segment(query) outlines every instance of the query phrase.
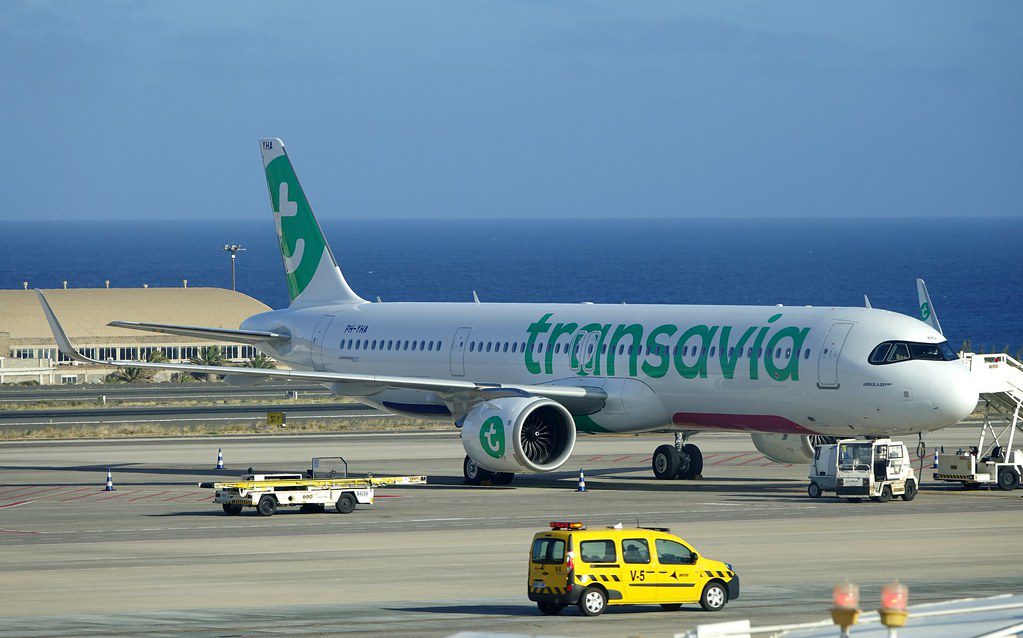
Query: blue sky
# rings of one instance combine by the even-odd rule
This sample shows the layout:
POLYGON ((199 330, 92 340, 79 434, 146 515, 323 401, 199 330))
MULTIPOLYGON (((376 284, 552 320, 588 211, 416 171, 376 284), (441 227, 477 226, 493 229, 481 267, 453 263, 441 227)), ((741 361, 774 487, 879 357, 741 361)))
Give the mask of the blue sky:
POLYGON ((9 2, 0 15, 0 113, 7 142, 0 164, 7 183, 0 219, 261 217, 269 211, 256 140, 263 135, 283 137, 317 214, 324 217, 693 216, 877 216, 1020 215, 1023 210, 1023 4, 1016 2, 404 2, 9 2))

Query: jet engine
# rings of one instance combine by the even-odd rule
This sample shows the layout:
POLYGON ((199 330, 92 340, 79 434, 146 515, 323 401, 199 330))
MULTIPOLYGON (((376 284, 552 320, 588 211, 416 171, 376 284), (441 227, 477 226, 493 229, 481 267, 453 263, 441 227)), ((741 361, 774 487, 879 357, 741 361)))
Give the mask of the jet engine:
POLYGON ((837 442, 836 437, 816 435, 776 434, 772 433, 765 434, 757 433, 751 435, 753 443, 757 450, 769 459, 777 463, 793 464, 807 463, 813 458, 815 445, 837 442))
POLYGON ((481 467, 494 472, 546 472, 555 470, 567 461, 573 450, 576 438, 574 420, 566 408, 551 399, 535 397, 503 397, 479 403, 466 414, 461 430, 462 443, 467 455, 481 467))

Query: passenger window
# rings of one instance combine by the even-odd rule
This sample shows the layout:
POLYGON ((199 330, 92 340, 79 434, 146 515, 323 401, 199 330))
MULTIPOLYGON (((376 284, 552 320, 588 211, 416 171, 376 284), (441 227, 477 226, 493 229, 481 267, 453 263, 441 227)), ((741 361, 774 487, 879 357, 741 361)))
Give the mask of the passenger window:
POLYGON ((647 541, 644 539, 626 539, 622 541, 622 550, 624 562, 630 564, 646 564, 650 562, 650 553, 647 541))
POLYGON ((665 539, 657 539, 655 542, 659 562, 663 565, 685 565, 692 564, 693 553, 687 547, 677 542, 665 539))
POLYGON ((469 350, 470 352, 474 352, 475 350, 475 342, 470 342, 469 346, 469 350))
POLYGON ((426 341, 425 340, 421 340, 420 343, 420 350, 424 350, 425 348, 426 341))
POLYGON ((512 353, 515 353, 517 350, 517 342, 513 342, 511 348, 512 353))
POLYGON ((563 564, 565 553, 565 542, 563 539, 549 538, 541 538, 534 541, 532 555, 532 560, 534 563, 549 564, 563 564))
POLYGON ((709 356, 712 357, 716 356, 715 355, 715 347, 711 347, 709 352, 709 356))
POLYGON ((808 360, 810 356, 810 350, 809 348, 805 350, 804 356, 804 360, 808 360))
POLYGON ((619 346, 618 353, 620 355, 624 354, 624 345, 620 344, 619 346))
POLYGON ((486 352, 491 352, 492 346, 492 342, 489 342, 489 340, 486 344, 486 352))
POLYGON ((416 341, 412 341, 411 346, 412 351, 416 351, 417 347, 417 343, 416 341))
POLYGON ((387 350, 392 350, 393 342, 393 340, 388 340, 387 345, 387 350))
POLYGON ((580 542, 580 556, 582 561, 586 563, 613 563, 617 561, 615 546, 613 540, 592 540, 580 542))
POLYGON ((437 341, 436 349, 439 351, 443 348, 442 347, 443 342, 441 341, 437 341))
POLYGON ((509 344, 508 342, 504 342, 503 348, 503 352, 507 353, 509 348, 509 344))
POLYGON ((889 354, 887 361, 890 362, 894 362, 906 360, 910 358, 909 349, 906 343, 896 343, 889 354))

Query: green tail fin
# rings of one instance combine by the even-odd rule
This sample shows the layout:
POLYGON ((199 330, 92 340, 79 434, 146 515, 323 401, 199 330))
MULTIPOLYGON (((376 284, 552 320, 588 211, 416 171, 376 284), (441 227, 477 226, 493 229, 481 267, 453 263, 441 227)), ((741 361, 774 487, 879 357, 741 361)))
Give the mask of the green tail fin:
POLYGON ((316 305, 328 303, 354 303, 363 301, 348 285, 323 235, 280 139, 260 139, 260 146, 292 305, 316 305))

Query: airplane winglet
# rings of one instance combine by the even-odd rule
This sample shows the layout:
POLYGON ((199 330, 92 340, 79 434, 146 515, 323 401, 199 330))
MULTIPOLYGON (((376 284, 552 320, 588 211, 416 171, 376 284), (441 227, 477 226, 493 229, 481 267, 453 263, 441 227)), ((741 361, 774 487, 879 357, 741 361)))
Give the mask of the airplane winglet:
POLYGON ((59 349, 64 355, 74 360, 84 363, 94 364, 103 362, 95 360, 85 357, 78 352, 71 343, 49 304, 44 295, 40 289, 36 289, 35 291, 41 304, 44 314, 52 332, 59 349))
POLYGON ((865 307, 871 310, 872 306, 869 299, 867 295, 865 293, 864 298, 865 307))

